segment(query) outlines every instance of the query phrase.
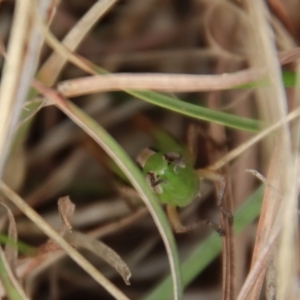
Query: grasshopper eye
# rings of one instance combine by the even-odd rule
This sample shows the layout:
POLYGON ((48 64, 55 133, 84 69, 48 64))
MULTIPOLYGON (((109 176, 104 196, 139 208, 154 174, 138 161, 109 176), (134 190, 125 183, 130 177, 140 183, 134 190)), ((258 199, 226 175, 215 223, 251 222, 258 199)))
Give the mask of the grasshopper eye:
POLYGON ((179 154, 174 152, 169 152, 163 156, 164 158, 168 163, 169 164, 174 164, 174 168, 173 168, 175 173, 178 173, 178 168, 185 168, 186 166, 185 162, 183 160, 182 155, 179 154))
POLYGON ((157 175, 153 172, 148 172, 146 175, 146 180, 148 184, 151 188, 153 192, 157 194, 161 194, 163 191, 163 189, 161 185, 162 183, 166 183, 168 182, 164 179, 159 179, 157 175))

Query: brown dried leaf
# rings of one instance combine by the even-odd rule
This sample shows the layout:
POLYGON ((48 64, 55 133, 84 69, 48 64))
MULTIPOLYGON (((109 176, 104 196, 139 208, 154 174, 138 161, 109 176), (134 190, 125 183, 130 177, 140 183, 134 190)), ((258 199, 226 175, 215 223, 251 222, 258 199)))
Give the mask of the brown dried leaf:
POLYGON ((76 248, 81 247, 89 250, 104 260, 109 264, 120 274, 127 285, 131 285, 129 281, 131 274, 130 270, 126 264, 118 254, 112 249, 103 243, 85 234, 78 232, 71 232, 73 233, 68 232, 64 236, 66 240, 76 248))
POLYGON ((75 210, 75 204, 70 200, 69 196, 67 196, 59 198, 58 203, 58 210, 61 217, 63 223, 60 232, 62 235, 67 229, 67 231, 72 232, 72 226, 70 222, 70 220, 75 210))
MULTIPOLYGON (((70 200, 69 196, 67 196, 59 198, 58 203, 58 210, 62 220, 62 224, 58 232, 61 236, 67 231, 72 232, 72 226, 70 222, 70 220, 75 210, 75 204, 70 200)), ((55 242, 50 239, 47 242, 40 246, 38 252, 41 254, 43 254, 56 251, 62 249, 55 242)))

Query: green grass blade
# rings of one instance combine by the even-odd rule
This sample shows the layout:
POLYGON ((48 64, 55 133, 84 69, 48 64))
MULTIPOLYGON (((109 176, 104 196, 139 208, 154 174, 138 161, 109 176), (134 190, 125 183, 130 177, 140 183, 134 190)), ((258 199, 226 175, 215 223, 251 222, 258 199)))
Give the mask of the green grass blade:
POLYGON ((284 71, 283 70, 282 75, 283 83, 285 87, 297 87, 297 76, 299 76, 300 75, 294 72, 284 71))
POLYGON ((252 119, 235 116, 235 115, 213 110, 200 106, 177 99, 171 97, 166 95, 154 92, 148 91, 132 91, 127 90, 127 93, 131 94, 131 95, 148 102, 156 105, 176 112, 196 119, 212 122, 236 129, 248 131, 253 132, 257 132, 261 126, 260 125, 259 121, 252 119))
POLYGON ((36 249, 20 241, 17 242, 17 243, 12 239, 6 235, 0 232, 0 243, 2 244, 9 245, 16 248, 18 251, 19 252, 28 256, 32 256, 36 254, 36 249))
MULTIPOLYGON (((0 280, 6 292, 7 297, 11 300, 22 300, 29 299, 27 297, 24 299, 24 298, 15 286, 8 274, 9 271, 7 270, 5 262, 2 259, 2 255, 4 255, 3 252, 0 258, 0 280)), ((1 251, 2 253, 2 248, 1 251)))
MULTIPOLYGON (((123 91, 135 97, 153 104, 176 112, 190 117, 205 121, 217 123, 225 126, 233 128, 252 132, 256 132, 260 130, 261 125, 259 121, 252 119, 240 117, 235 116, 235 115, 213 110, 190 103, 159 93, 150 91, 141 91, 125 90, 123 91)), ((104 75, 109 74, 106 70, 97 66, 93 64, 88 64, 94 71, 100 75, 104 75)))
MULTIPOLYGON (((288 88, 297 87, 297 82, 296 77, 297 79, 297 73, 293 72, 286 71, 282 71, 282 82, 284 86, 284 87, 288 88)), ((259 88, 266 87, 270 86, 271 83, 269 82, 268 78, 262 78, 262 79, 252 82, 245 84, 240 85, 235 88, 240 89, 259 88)))
MULTIPOLYGON (((200 243, 190 255, 182 264, 183 285, 185 287, 194 280, 196 276, 200 273, 221 253, 221 238, 214 232, 204 241, 200 243)), ((235 233, 239 233, 244 228, 252 222, 258 216, 260 211, 263 188, 259 187, 237 211, 234 217, 234 227, 235 233)), ((171 281, 170 277, 166 277, 152 292, 150 292, 143 300, 171 299, 172 296, 171 291, 171 281)))
POLYGON ((108 154, 128 178, 146 204, 155 222, 164 242, 167 251, 171 269, 174 289, 174 299, 182 299, 183 289, 182 290, 181 275, 179 261, 177 250, 174 237, 172 231, 162 208, 158 201, 146 183, 145 179, 135 164, 124 150, 98 123, 91 118, 75 105, 70 102, 64 103, 57 101, 57 103, 62 110, 78 125, 90 135, 108 154))

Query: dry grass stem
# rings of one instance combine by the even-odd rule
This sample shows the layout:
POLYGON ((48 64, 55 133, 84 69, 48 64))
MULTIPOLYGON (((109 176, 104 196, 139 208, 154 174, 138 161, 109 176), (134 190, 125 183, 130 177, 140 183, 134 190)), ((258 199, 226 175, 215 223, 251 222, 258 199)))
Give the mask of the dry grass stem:
POLYGON ((211 0, 166 1, 162 0, 107 0, 91 1, 69 0, 0 1, 0 207, 0 286, 1 299, 62 299, 133 299, 156 300, 178 299, 267 300, 299 300, 300 248, 299 223, 299 143, 300 99, 299 95, 300 23, 300 2, 296 0, 243 1, 211 0), (221 240, 208 229, 198 229, 180 236, 173 234, 164 210, 147 185, 145 165, 156 179, 152 184, 161 188, 163 198, 170 187, 175 189, 170 201, 185 192, 191 192, 190 206, 177 208, 182 221, 190 225, 205 219, 217 224, 227 233, 221 240), (178 165, 183 161, 185 166, 190 162, 201 179, 199 191, 189 189, 190 177, 182 179, 173 187, 169 183, 178 176, 178 165), (142 149, 150 148, 157 156, 146 156, 140 170, 137 161, 142 149), (179 153, 175 168, 165 165, 166 153, 179 153), (210 173, 221 180, 215 183, 201 177, 210 173), (160 155, 163 163, 153 163, 151 159, 160 155), (172 180, 163 178, 167 167, 172 180), (234 220, 232 225, 225 212, 233 214, 234 220), (225 198, 220 196, 225 181, 225 198), (74 248, 82 248, 84 257, 74 248))
POLYGON ((56 243, 63 249, 67 252, 69 256, 85 270, 89 274, 101 285, 111 294, 118 299, 122 300, 129 299, 109 281, 90 263, 69 244, 52 228, 29 206, 16 194, 7 186, 2 182, 0 187, 2 192, 6 195, 6 197, 16 205, 25 215, 39 226, 43 231, 47 235, 56 243))

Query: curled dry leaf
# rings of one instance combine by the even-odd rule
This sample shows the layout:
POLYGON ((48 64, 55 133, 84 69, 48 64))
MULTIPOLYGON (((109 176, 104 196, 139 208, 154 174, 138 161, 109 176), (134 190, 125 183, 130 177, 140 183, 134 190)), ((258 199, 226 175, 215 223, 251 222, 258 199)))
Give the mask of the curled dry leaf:
MULTIPOLYGON (((58 203, 58 210, 62 220, 62 224, 58 232, 62 237, 66 231, 72 232, 72 226, 70 222, 70 220, 75 210, 75 204, 70 200, 69 196, 66 196, 64 197, 59 198, 58 203)), ((58 245, 50 239, 48 241, 39 247, 39 253, 44 254, 50 252, 56 251, 61 249, 59 245, 58 245)))
MULTIPOLYGON (((85 234, 77 232, 72 232, 72 226, 70 220, 73 214, 75 209, 75 205, 68 196, 62 197, 58 200, 58 208, 62 221, 62 225, 59 231, 59 234, 64 236, 65 239, 76 248, 81 247, 89 250, 98 256, 99 256, 109 264, 120 274, 127 285, 131 285, 130 284, 129 280, 131 276, 131 273, 127 265, 117 253, 109 247, 103 243, 85 234)), ((59 246, 51 240, 48 240, 46 243, 39 247, 39 252, 42 256, 47 253, 55 251, 60 250, 59 246)))
POLYGON ((75 204, 70 200, 69 196, 67 196, 59 198, 58 203, 58 210, 61 217, 63 223, 61 228, 60 233, 64 233, 67 229, 70 233, 72 230, 72 226, 70 222, 70 220, 75 210, 75 204))
POLYGON ((72 232, 72 226, 70 220, 73 214, 75 209, 75 205, 68 196, 62 197, 58 200, 58 209, 63 223, 59 233, 64 236, 68 242, 70 242, 75 248, 82 247, 89 250, 99 256, 103 259, 115 269, 122 277, 127 285, 131 285, 130 284, 129 280, 131 276, 131 273, 127 265, 115 251, 103 243, 99 241, 84 234, 77 232, 72 232))
POLYGON ((76 248, 81 247, 89 250, 98 256, 99 256, 109 264, 120 274, 127 285, 131 285, 129 281, 131 274, 130 270, 126 264, 118 254, 112 249, 100 241, 97 240, 79 232, 67 232, 64 237, 71 244, 76 248))

